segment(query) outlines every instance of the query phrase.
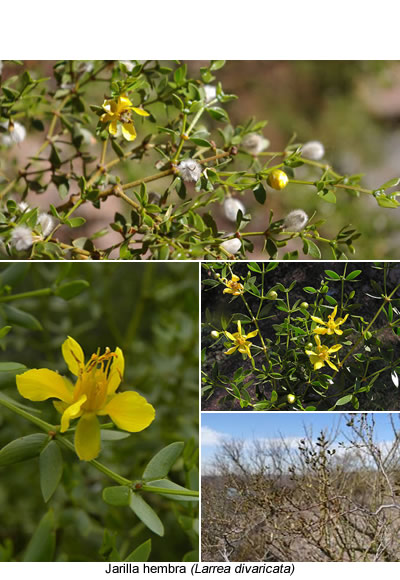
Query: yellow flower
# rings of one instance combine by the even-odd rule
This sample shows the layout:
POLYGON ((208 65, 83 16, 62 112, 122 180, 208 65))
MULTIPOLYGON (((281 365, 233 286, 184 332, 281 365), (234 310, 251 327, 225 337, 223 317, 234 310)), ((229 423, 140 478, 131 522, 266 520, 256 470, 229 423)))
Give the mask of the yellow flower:
POLYGON ((258 329, 246 335, 242 334, 241 321, 240 323, 240 319, 237 323, 238 332, 232 334, 226 331, 225 332, 226 337, 233 342, 233 346, 227 350, 224 354, 233 354, 237 349, 240 353, 248 355, 251 359, 252 357, 250 350, 252 343, 247 340, 256 336, 258 332, 258 329))
POLYGON ((128 97, 124 94, 115 99, 109 99, 105 100, 102 106, 106 112, 99 119, 104 123, 109 123, 108 128, 109 133, 113 136, 117 136, 118 126, 118 122, 121 124, 122 134, 125 139, 132 142, 136 137, 136 131, 131 117, 132 111, 141 116, 149 116, 149 113, 140 108, 134 107, 128 97))
POLYGON ((271 172, 268 177, 267 182, 273 189, 280 190, 284 189, 289 183, 289 179, 286 173, 282 170, 276 169, 271 172))
POLYGON ((69 427, 71 419, 79 418, 75 433, 75 449, 80 459, 88 461, 97 457, 100 451, 100 426, 97 416, 109 415, 118 428, 131 432, 138 432, 148 427, 155 417, 155 410, 140 394, 130 391, 115 394, 122 380, 124 369, 124 358, 120 347, 113 352, 107 347, 104 354, 93 354, 86 364, 81 346, 69 336, 62 346, 62 353, 70 372, 78 378, 75 385, 54 371, 47 369, 32 369, 16 377, 18 391, 23 397, 33 401, 42 401, 55 397, 54 406, 61 414, 61 433, 65 432, 69 427))
POLYGON ((244 291, 244 287, 239 281, 239 277, 233 274, 232 275, 232 279, 230 280, 226 280, 228 279, 224 278, 223 277, 222 282, 228 287, 224 289, 223 293, 229 293, 236 296, 236 295, 240 295, 244 291))
POLYGON ((314 366, 314 370, 317 370, 323 367, 326 363, 332 368, 338 372, 338 368, 330 361, 330 355, 335 353, 342 348, 342 345, 337 344, 329 348, 325 345, 322 345, 319 335, 317 335, 313 338, 315 338, 316 346, 315 350, 306 350, 305 352, 309 357, 311 362, 314 366))
POLYGON ((335 317, 337 313, 337 306, 335 306, 334 310, 328 317, 328 322, 324 322, 321 318, 313 316, 310 317, 316 323, 324 325, 326 328, 318 326, 312 331, 316 334, 325 334, 332 335, 336 333, 338 335, 342 335, 343 331, 341 329, 337 328, 344 323, 348 317, 348 313, 344 318, 338 318, 335 322, 335 317))

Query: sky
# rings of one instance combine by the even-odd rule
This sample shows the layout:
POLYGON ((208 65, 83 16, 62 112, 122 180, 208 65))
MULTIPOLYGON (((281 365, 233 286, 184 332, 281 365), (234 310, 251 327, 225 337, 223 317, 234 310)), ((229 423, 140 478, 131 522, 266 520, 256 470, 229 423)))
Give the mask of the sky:
MULTIPOLYGON (((236 412, 206 413, 202 412, 201 447, 202 468, 204 472, 211 463, 221 441, 228 439, 240 439, 250 442, 256 439, 279 439, 283 436, 287 441, 296 444, 297 440, 304 435, 304 427, 312 428, 313 435, 318 436, 321 429, 328 430, 334 430, 339 426, 348 431, 344 414, 324 412, 319 413, 279 412, 258 413, 254 412, 236 412)), ((376 423, 376 442, 390 441, 394 438, 388 418, 389 413, 373 413, 376 423)), ((396 424, 400 426, 399 418, 396 413, 396 424)))

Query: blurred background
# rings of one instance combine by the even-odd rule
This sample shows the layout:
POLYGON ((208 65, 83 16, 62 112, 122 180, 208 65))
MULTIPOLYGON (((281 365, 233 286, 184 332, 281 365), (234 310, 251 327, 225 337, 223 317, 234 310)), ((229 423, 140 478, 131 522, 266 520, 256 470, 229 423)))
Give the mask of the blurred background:
MULTIPOLYGON (((40 322, 42 330, 36 329, 29 318, 10 319, 10 311, 5 309, 0 296, 0 327, 11 323, 12 330, 0 343, 0 360, 18 362, 30 368, 49 368, 69 376, 61 351, 61 345, 69 334, 81 344, 87 360, 98 349, 121 347, 125 357, 125 375, 120 389, 132 389, 144 396, 156 408, 156 418, 150 427, 123 440, 104 443, 99 460, 119 474, 132 479, 139 477, 151 457, 163 447, 175 441, 184 441, 186 445, 183 456, 176 463, 169 477, 178 484, 195 489, 198 483, 198 268, 195 263, 76 263, 18 263, 26 269, 12 284, 11 293, 30 292, 80 279, 88 281, 89 287, 77 296, 65 301, 59 296, 35 296, 7 303, 40 322)), ((65 466, 62 482, 46 507, 40 492, 38 458, 0 469, 0 559, 20 559, 28 541, 49 505, 54 509, 57 523, 56 560, 99 561, 109 558, 111 537, 125 555, 151 536, 153 545, 150 561, 181 561, 186 554, 197 548, 196 523, 196 507, 190 502, 173 502, 154 494, 146 494, 146 498, 164 523, 166 536, 161 538, 150 532, 129 509, 108 506, 101 498, 102 488, 114 484, 111 480, 67 451, 63 453, 65 466), (105 542, 105 529, 110 538, 105 542)), ((0 405, 0 448, 18 437, 39 431, 37 427, 0 405)), ((50 401, 35 403, 21 399, 12 376, 0 371, 0 392, 37 410, 40 417, 55 424, 59 423, 59 417, 50 401)), ((0 267, 0 280, 9 265, 3 263, 0 267)))
MULTIPOLYGON (((325 144, 326 158, 341 173, 353 174, 364 173, 362 185, 374 189, 400 174, 400 63, 396 61, 277 61, 227 61, 226 66, 216 72, 217 81, 221 81, 225 93, 234 93, 240 98, 225 105, 233 125, 243 124, 251 117, 269 122, 262 132, 270 142, 269 151, 282 151, 291 139, 295 142, 318 140, 325 144)), ((380 208, 371 196, 363 195, 358 199, 343 191, 338 193, 336 205, 324 202, 316 195, 314 187, 291 185, 280 193, 269 189, 266 205, 257 204, 251 191, 239 196, 253 216, 249 231, 262 231, 266 226, 270 208, 274 211, 275 219, 283 218, 291 209, 302 208, 310 215, 316 210, 316 219, 326 219, 326 224, 321 229, 321 234, 332 238, 345 225, 351 223, 363 234, 356 244, 356 259, 391 259, 400 257, 399 210, 380 208)), ((102 204, 101 212, 91 207, 82 207, 82 215, 90 218, 90 223, 79 229, 78 233, 85 236, 109 224, 115 211, 121 211, 120 201, 113 198, 102 204)), ((124 179, 131 180, 152 173, 158 157, 150 153, 139 164, 130 162, 123 164, 115 173, 120 173, 124 179)), ((7 63, 3 69, 3 80, 28 68, 37 76, 52 76, 53 61, 24 61, 23 67, 7 63)), ((100 104, 105 95, 109 94, 109 70, 104 72, 105 81, 87 85, 87 102, 100 104)), ((13 148, 13 155, 24 157, 40 144, 43 135, 32 127, 31 139, 13 148)), ((39 195, 32 193, 30 199, 45 209, 57 198, 57 193, 50 187, 48 192, 39 195)), ((225 218, 221 206, 217 205, 211 210, 223 231, 232 231, 234 225, 225 218)), ((187 61, 189 74, 199 80, 199 68, 209 63, 204 61, 187 61)), ((115 232, 110 232, 95 243, 104 248, 120 238, 115 232)), ((207 116, 201 122, 214 132, 217 143, 221 142, 215 129, 223 125, 207 116)), ((308 168, 302 167, 295 172, 299 180, 317 175, 308 168)), ((155 182, 151 190, 162 193, 170 182, 170 178, 155 182)), ((86 127, 93 132, 98 118, 88 110, 86 127)), ((147 121, 137 121, 139 138, 147 133, 147 121)), ((90 151, 98 155, 98 145, 88 145, 90 151)), ((260 252, 260 244, 256 245, 255 258, 264 257, 260 252)), ((239 155, 236 163, 248 165, 248 157, 241 160, 239 155)), ((3 166, 7 164, 8 153, 1 151, 0 156, 5 155, 3 166)), ((167 66, 175 68, 178 64, 168 61, 167 66)), ((55 81, 51 78, 49 85, 55 89, 55 81)), ((324 250, 323 257, 331 257, 330 253, 324 250)), ((164 120, 161 114, 157 120, 159 124, 164 120)), ((297 248, 296 241, 288 250, 297 248)))

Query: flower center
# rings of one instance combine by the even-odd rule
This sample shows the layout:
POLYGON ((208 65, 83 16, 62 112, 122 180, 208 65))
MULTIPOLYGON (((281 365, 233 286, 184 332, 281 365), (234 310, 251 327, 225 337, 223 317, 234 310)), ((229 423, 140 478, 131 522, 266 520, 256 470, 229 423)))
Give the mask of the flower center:
POLYGON ((83 411, 96 411, 101 409, 105 403, 107 395, 108 379, 111 363, 116 354, 107 347, 103 355, 93 354, 79 376, 75 393, 76 400, 84 394, 88 397, 82 407, 83 411))
POLYGON ((123 110, 120 114, 120 121, 123 123, 129 123, 132 121, 131 116, 131 111, 129 110, 123 110))

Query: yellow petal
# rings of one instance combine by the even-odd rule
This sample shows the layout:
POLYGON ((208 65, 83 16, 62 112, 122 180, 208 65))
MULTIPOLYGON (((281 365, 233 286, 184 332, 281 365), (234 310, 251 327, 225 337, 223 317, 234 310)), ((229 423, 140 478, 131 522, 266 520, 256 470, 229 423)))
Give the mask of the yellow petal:
POLYGON ((99 414, 108 414, 116 425, 121 429, 131 432, 138 432, 148 427, 155 417, 155 411, 152 405, 148 403, 144 397, 133 391, 126 391, 115 395, 99 414))
POLYGON ((96 458, 100 452, 100 427, 98 419, 94 413, 85 413, 79 421, 75 433, 75 447, 78 457, 82 460, 89 461, 96 458))
POLYGON ((331 334, 327 328, 321 327, 315 327, 313 331, 316 334, 321 334, 323 335, 329 333, 327 334, 331 334))
POLYGON ((118 346, 115 351, 116 356, 113 360, 109 377, 107 392, 108 396, 114 394, 121 382, 123 377, 124 371, 124 359, 122 350, 118 346))
POLYGON ((122 110, 129 108, 132 108, 132 103, 128 97, 124 94, 118 98, 118 107, 122 110))
POLYGON ((145 109, 135 107, 131 107, 132 110, 137 114, 141 116, 148 116, 151 114, 144 110, 145 109))
POLYGON ((323 367, 324 365, 325 367, 325 362, 320 360, 319 360, 312 364, 314 364, 314 370, 317 370, 323 367))
POLYGON ((137 135, 133 123, 123 123, 122 126, 122 134, 124 138, 128 141, 131 141, 135 140, 137 135))
POLYGON ((338 309, 337 305, 336 305, 331 315, 330 314, 330 318, 334 319, 337 313, 337 307, 338 309))
POLYGON ((343 331, 337 328, 335 328, 334 332, 338 335, 342 335, 343 333, 343 331))
POLYGON ((337 371, 338 371, 338 369, 329 359, 326 361, 331 368, 337 371))
POLYGON ((224 354, 225 354, 229 355, 234 353, 238 347, 237 345, 233 347, 224 352, 224 354))
POLYGON ((224 293, 233 293, 232 289, 228 288, 225 288, 223 292, 224 293))
POLYGON ((53 400, 53 405, 58 412, 62 415, 69 405, 65 402, 57 400, 53 400))
POLYGON ((231 281, 234 282, 240 281, 238 280, 240 279, 237 275, 233 274, 232 273, 232 277, 231 281))
POLYGON ((84 366, 84 353, 81 347, 77 341, 70 337, 68 337, 64 342, 62 346, 62 351, 63 357, 71 373, 75 375, 75 376, 79 376, 81 370, 84 366))
POLYGON ((328 349, 328 353, 331 353, 336 352, 342 348, 342 345, 338 344, 336 345, 335 345, 328 349))
POLYGON ((227 331, 225 331, 225 334, 227 338, 233 342, 235 341, 235 337, 230 333, 227 331))
POLYGON ((258 330, 256 330, 246 335, 246 339, 255 337, 258 333, 258 330))
POLYGON ((306 350, 305 352, 308 356, 312 357, 310 356, 319 356, 316 353, 310 350, 306 350))
POLYGON ((321 318, 313 316, 311 316, 311 319, 315 322, 319 324, 323 324, 324 325, 326 324, 321 318))
POLYGON ((118 129, 117 122, 118 121, 114 120, 109 124, 108 129, 109 133, 114 136, 118 135, 117 134, 118 129))
POLYGON ((62 416, 61 421, 61 432, 65 432, 69 427, 70 421, 75 418, 76 418, 82 414, 81 408, 87 399, 87 395, 82 395, 76 402, 68 406, 65 410, 62 416))
POLYGON ((64 378, 54 371, 47 369, 32 369, 22 374, 16 376, 16 381, 18 390, 21 396, 32 401, 43 401, 49 398, 56 398, 66 402, 72 402, 72 394, 64 378))

